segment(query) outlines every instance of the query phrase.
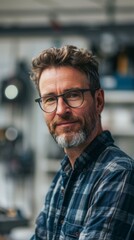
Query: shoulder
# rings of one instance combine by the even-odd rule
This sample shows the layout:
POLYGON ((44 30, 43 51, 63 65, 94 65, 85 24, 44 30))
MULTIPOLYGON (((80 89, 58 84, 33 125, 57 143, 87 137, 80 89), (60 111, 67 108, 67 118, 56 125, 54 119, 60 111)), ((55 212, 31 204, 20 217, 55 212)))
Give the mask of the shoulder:
POLYGON ((95 197, 99 197, 102 196, 102 197, 106 194, 112 198, 114 198, 114 194, 115 196, 119 195, 119 199, 121 195, 126 197, 126 196, 131 194, 132 196, 132 200, 134 200, 134 160, 121 150, 120 149, 113 146, 108 146, 105 150, 101 155, 93 170, 92 179, 93 183, 93 190, 95 197))
POLYGON ((98 159, 93 169, 93 173, 92 177, 97 181, 98 185, 103 183, 107 184, 108 188, 110 188, 110 185, 113 186, 113 182, 115 183, 114 185, 116 189, 117 187, 117 185, 123 185, 126 181, 126 183, 130 182, 129 183, 134 186, 134 160, 119 148, 115 146, 108 146, 101 154, 98 159))
POLYGON ((105 149, 105 151, 101 154, 100 159, 100 160, 104 168, 109 169, 109 171, 118 171, 116 170, 125 171, 134 171, 134 160, 132 158, 119 148, 115 146, 110 146, 105 149))

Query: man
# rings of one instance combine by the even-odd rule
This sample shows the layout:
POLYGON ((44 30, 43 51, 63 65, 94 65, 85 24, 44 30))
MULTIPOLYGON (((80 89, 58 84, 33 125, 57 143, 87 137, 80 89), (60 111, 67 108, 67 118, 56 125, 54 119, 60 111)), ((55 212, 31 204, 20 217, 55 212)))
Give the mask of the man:
POLYGON ((65 46, 60 48, 51 48, 44 51, 36 58, 33 61, 32 73, 31 78, 35 82, 39 92, 40 97, 36 100, 43 111, 45 120, 51 134, 55 140, 65 150, 65 156, 61 164, 61 168, 56 175, 47 194, 44 207, 37 219, 35 233, 31 240, 72 240, 76 239, 83 240, 130 240, 134 239, 134 164, 133 160, 117 147, 114 142, 109 131, 104 131, 101 122, 101 115, 104 105, 104 93, 100 86, 98 70, 98 64, 94 56, 86 50, 80 49, 74 46, 65 46))

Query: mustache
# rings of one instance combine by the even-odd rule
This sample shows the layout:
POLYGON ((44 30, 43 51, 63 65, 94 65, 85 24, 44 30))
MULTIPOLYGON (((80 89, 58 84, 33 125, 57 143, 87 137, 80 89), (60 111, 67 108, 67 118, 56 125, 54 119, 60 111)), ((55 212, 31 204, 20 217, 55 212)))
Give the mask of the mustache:
POLYGON ((58 125, 64 121, 75 122, 80 122, 80 119, 75 117, 69 116, 71 115, 67 115, 63 117, 55 120, 52 125, 53 127, 53 129, 55 129, 57 125, 58 125))

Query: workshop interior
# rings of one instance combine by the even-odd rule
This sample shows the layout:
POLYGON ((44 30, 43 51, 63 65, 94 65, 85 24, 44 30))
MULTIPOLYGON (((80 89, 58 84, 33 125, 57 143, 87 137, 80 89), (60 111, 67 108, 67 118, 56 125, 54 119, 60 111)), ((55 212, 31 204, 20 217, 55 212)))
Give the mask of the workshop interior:
POLYGON ((54 46, 58 47, 68 44, 74 45, 91 50, 97 57, 100 65, 99 69, 101 85, 105 92, 105 107, 102 116, 103 128, 112 130, 115 141, 121 148, 134 158, 134 0, 70 0, 66 1, 58 0, 0 0, 0 193, 0 240, 24 240, 29 239, 34 230, 35 219, 43 205, 44 198, 49 187, 50 183, 59 167, 64 154, 63 150, 56 144, 50 135, 44 121, 42 112, 34 100, 38 95, 37 90, 30 79, 31 63, 32 59, 44 49, 54 46))

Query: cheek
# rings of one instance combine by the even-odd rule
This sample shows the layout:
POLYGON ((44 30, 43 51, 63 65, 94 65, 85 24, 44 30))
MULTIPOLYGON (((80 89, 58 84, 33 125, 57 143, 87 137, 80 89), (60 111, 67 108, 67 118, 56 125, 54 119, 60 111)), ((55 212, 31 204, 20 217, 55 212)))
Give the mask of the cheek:
POLYGON ((95 109, 95 105, 93 104, 88 104, 90 103, 87 104, 80 109, 78 110, 80 110, 78 114, 77 115, 82 118, 87 118, 87 120, 93 111, 95 112, 96 110, 95 109))
POLYGON ((46 123, 46 124, 48 127, 50 129, 52 125, 53 118, 52 114, 44 114, 44 119, 46 123))
POLYGON ((92 104, 89 106, 89 105, 84 108, 80 115, 84 122, 88 124, 88 123, 92 123, 90 122, 94 120, 97 118, 97 113, 95 104, 94 103, 92 104))

